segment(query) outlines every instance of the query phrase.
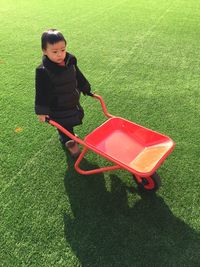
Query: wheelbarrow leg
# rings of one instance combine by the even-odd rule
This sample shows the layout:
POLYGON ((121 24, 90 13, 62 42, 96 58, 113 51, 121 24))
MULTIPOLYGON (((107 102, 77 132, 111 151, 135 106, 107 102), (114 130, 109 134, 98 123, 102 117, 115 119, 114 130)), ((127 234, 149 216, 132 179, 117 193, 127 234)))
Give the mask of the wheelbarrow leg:
POLYGON ((77 160, 75 163, 75 168, 78 173, 85 175, 100 173, 102 172, 114 170, 121 169, 122 167, 118 165, 115 165, 107 167, 100 168, 86 171, 87 170, 82 170, 79 166, 80 163, 88 150, 88 148, 86 147, 84 147, 83 151, 82 151, 77 160))

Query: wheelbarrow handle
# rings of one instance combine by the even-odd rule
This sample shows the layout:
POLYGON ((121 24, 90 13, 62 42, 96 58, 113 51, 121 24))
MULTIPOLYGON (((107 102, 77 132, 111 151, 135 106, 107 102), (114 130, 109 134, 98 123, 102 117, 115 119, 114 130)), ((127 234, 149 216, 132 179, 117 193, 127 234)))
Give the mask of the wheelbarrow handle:
MULTIPOLYGON (((88 147, 86 143, 82 140, 68 131, 63 127, 55 121, 48 117, 46 117, 45 120, 45 122, 55 127, 65 134, 66 135, 80 144, 86 147, 88 147)), ((102 108, 103 111, 106 117, 107 116, 109 118, 115 117, 114 116, 107 112, 107 109, 102 97, 94 93, 91 93, 91 96, 94 98, 98 99, 100 101, 102 108)))
POLYGON ((60 124, 53 120, 49 118, 45 120, 47 121, 46 122, 51 125, 55 127, 67 136, 78 143, 86 147, 88 147, 86 143, 81 139, 75 135, 74 135, 71 133, 66 129, 60 125, 60 124))
POLYGON ((108 112, 104 101, 102 97, 101 96, 94 93, 93 92, 93 97, 99 100, 102 107, 103 113, 104 113, 106 117, 110 118, 115 117, 109 113, 108 112))

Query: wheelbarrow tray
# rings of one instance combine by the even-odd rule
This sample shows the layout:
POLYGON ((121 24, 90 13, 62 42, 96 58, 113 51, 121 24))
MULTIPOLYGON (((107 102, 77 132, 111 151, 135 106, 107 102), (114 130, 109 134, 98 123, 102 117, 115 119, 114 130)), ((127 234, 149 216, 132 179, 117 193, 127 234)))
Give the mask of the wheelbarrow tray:
POLYGON ((90 149, 113 162, 133 173, 142 176, 152 175, 155 171, 173 149, 174 143, 170 138, 154 131, 119 117, 113 117, 108 120, 85 137, 84 141, 90 149))

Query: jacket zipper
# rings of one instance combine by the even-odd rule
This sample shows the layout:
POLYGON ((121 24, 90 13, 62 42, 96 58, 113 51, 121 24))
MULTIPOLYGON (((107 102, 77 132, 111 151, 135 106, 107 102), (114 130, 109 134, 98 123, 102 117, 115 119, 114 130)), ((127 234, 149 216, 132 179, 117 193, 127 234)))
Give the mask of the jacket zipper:
POLYGON ((79 91, 76 87, 75 91, 77 92, 78 96, 80 95, 79 91))

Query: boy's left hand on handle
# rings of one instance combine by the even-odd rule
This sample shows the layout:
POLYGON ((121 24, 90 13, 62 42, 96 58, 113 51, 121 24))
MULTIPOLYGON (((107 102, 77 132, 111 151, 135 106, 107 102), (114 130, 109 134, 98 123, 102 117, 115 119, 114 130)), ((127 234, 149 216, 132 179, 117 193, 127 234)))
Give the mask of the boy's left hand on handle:
POLYGON ((49 119, 49 115, 38 115, 38 118, 40 122, 45 122, 47 118, 48 119, 49 119))

